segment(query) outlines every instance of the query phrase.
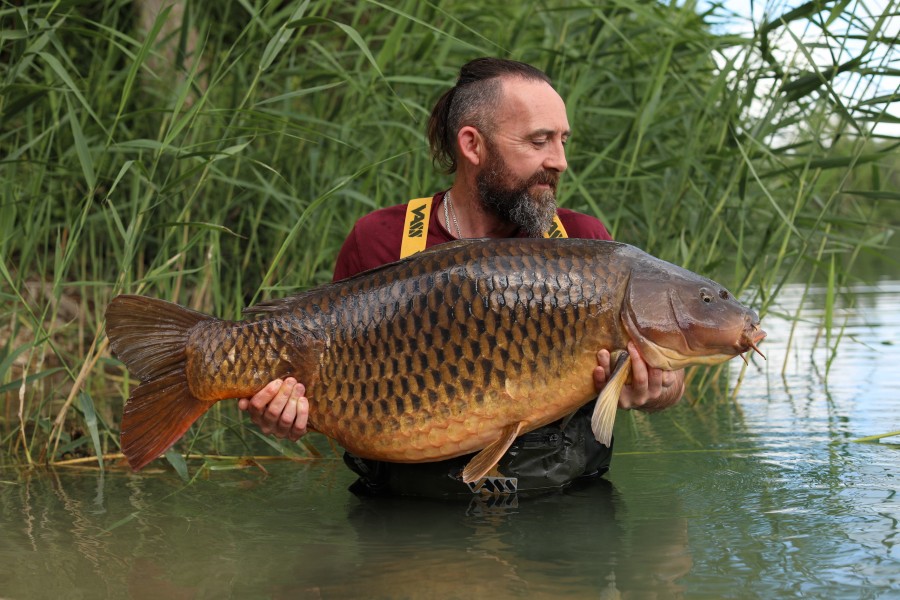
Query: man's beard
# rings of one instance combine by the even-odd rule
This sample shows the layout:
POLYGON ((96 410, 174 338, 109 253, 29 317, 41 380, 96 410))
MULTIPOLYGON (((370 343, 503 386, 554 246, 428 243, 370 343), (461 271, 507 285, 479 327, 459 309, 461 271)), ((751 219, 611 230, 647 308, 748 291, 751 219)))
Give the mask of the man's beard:
POLYGON ((556 189, 559 177, 556 171, 539 170, 526 180, 514 177, 499 152, 489 143, 485 167, 476 176, 476 184, 484 208, 502 220, 517 225, 526 232, 529 237, 540 237, 551 227, 556 211, 556 189), (549 184, 549 189, 544 189, 536 193, 531 193, 530 188, 538 184, 549 184))

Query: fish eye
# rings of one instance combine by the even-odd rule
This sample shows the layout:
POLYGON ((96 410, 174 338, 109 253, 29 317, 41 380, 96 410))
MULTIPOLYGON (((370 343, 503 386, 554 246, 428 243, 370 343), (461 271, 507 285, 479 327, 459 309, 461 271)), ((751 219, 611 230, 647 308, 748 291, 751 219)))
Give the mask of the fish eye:
POLYGON ((729 299, 729 295, 728 291, 723 289, 724 290, 720 290, 719 295, 720 298, 724 300, 728 300, 729 299))

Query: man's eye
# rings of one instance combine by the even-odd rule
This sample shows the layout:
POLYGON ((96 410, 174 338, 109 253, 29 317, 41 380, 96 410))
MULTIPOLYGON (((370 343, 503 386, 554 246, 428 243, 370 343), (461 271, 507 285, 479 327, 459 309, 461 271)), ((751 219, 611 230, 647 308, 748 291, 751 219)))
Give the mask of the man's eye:
POLYGON ((532 140, 533 145, 538 146, 542 146, 546 144, 547 143, 547 139, 536 139, 532 140))

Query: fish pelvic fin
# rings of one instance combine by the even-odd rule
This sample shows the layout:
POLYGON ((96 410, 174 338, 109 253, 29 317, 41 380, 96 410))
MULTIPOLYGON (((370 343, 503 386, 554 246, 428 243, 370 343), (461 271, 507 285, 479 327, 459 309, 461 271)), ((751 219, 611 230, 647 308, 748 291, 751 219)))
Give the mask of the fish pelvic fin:
POLYGON ((611 378, 607 382, 597 399, 591 419, 591 428, 596 440, 607 447, 611 445, 612 434, 619 398, 623 387, 630 377, 632 365, 630 356, 627 352, 623 352, 619 356, 611 378))
POLYGON ((130 373, 143 382, 133 390, 125 406, 121 429, 122 450, 132 468, 137 471, 171 447, 213 403, 198 399, 191 393, 186 372, 186 349, 191 328, 199 323, 213 318, 206 315, 163 300, 133 295, 120 295, 112 300, 106 311, 106 331, 113 354, 126 365, 130 373))
POLYGON ((511 445, 525 424, 524 421, 508 425, 504 427, 499 438, 474 456, 463 469, 462 476, 464 483, 470 483, 477 481, 485 476, 498 462, 511 445))

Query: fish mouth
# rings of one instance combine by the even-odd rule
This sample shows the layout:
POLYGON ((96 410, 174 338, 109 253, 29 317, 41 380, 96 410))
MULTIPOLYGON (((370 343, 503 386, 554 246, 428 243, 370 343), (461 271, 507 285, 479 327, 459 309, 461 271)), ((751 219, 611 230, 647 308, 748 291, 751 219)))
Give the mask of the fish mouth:
POLYGON ((749 324, 742 333, 739 343, 740 352, 739 354, 746 364, 749 364, 745 355, 748 351, 752 350, 761 356, 765 360, 767 360, 766 356, 762 353, 758 346, 766 337, 767 333, 761 328, 758 320, 749 324))

